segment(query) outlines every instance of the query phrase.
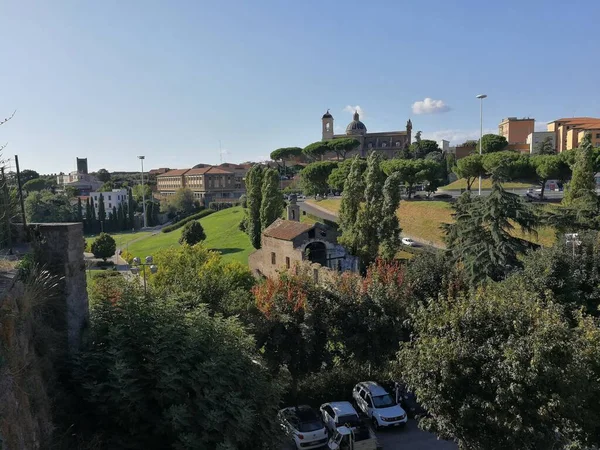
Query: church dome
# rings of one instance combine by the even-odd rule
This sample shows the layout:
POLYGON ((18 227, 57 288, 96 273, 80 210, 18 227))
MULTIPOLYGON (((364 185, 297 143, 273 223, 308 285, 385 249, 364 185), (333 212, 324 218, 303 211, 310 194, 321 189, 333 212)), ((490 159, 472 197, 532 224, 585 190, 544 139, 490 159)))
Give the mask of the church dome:
POLYGON ((346 129, 346 135, 362 135, 366 134, 367 130, 365 125, 359 119, 359 115, 356 110, 353 117, 353 121, 349 123, 346 129))
POLYGON ((326 113, 322 116, 322 119, 333 118, 329 111, 329 108, 326 113))

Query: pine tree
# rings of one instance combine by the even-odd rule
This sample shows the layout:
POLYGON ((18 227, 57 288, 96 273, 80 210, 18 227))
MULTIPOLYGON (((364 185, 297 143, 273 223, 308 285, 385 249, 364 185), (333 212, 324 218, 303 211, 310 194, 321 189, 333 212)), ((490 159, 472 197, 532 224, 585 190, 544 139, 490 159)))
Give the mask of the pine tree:
POLYGON ((92 220, 92 222, 95 222, 96 220, 96 213, 95 208, 94 201, 92 197, 90 197, 90 208, 91 214, 90 216, 92 220))
POLYGON ((360 257, 364 266, 366 266, 375 259, 378 253, 379 245, 379 233, 378 233, 382 218, 383 202, 383 187, 385 180, 385 175, 381 168, 380 161, 380 156, 376 153, 372 151, 367 160, 367 168, 365 175, 364 207, 359 210, 355 226, 358 241, 357 252, 360 257))
POLYGON ((89 196, 86 200, 86 204, 85 211, 86 211, 85 220, 84 226, 85 226, 87 232, 91 232, 92 230, 92 215, 90 201, 90 200, 89 196))
POLYGON ((111 225, 113 231, 117 231, 119 230, 119 226, 118 225, 119 223, 118 219, 117 210, 116 206, 113 206, 112 211, 111 225))
POLYGON ((345 181, 343 190, 344 194, 341 201, 339 213, 339 222, 342 233, 339 239, 340 243, 346 247, 352 254, 356 254, 358 248, 357 235, 355 228, 359 210, 364 197, 364 189, 363 172, 361 171, 359 158, 355 157, 352 162, 349 174, 345 181))
POLYGON ((520 196, 505 191, 498 180, 494 180, 490 196, 472 198, 469 193, 463 194, 455 205, 454 223, 445 225, 447 245, 454 261, 464 266, 472 284, 476 285, 489 279, 498 281, 520 266, 519 255, 536 246, 530 242, 512 235, 516 223, 522 232, 534 234, 540 222, 531 208, 520 196))
POLYGON ((98 220, 101 222, 106 220, 106 213, 104 201, 104 197, 102 193, 100 193, 98 201, 98 220))
POLYGON ((273 223, 281 214, 284 206, 283 197, 279 187, 279 179, 278 172, 273 169, 268 169, 264 172, 261 192, 262 198, 260 213, 260 218, 262 229, 264 229, 273 223))
POLYGON ((260 213, 262 201, 262 192, 263 170, 261 166, 255 165, 248 172, 246 176, 247 206, 247 232, 254 248, 260 248, 261 244, 261 222, 260 213))
POLYGON ((123 204, 119 203, 117 211, 118 225, 118 230, 122 231, 125 230, 125 220, 123 204))
POLYGON ((78 197, 77 205, 76 220, 78 222, 83 222, 83 209, 81 199, 82 198, 78 197))
POLYGON ((593 149, 590 133, 586 133, 580 147, 575 150, 575 163, 573 167, 572 177, 563 200, 564 205, 583 210, 592 210, 596 208, 597 201, 597 197, 595 193, 595 187, 593 157, 593 149))
POLYGON ((382 219, 380 225, 380 252, 383 259, 390 260, 394 259, 400 245, 401 239, 400 235, 401 231, 397 211, 400 201, 400 188, 402 180, 399 173, 392 173, 386 180, 383 189, 384 198, 382 212, 382 219))
POLYGON ((133 230, 135 227, 135 213, 134 209, 132 189, 130 187, 128 194, 128 211, 127 215, 129 220, 128 227, 133 230))

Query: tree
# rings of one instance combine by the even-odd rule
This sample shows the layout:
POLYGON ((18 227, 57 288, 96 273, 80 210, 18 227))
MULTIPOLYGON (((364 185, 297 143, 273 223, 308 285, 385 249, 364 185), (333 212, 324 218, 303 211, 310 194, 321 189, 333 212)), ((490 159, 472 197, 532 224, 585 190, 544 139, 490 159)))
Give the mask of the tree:
POLYGON ((312 160, 320 160, 327 152, 331 150, 326 141, 318 141, 306 146, 303 150, 303 154, 312 160))
POLYGON ((152 198, 152 191, 150 186, 146 184, 142 185, 137 183, 132 189, 130 197, 133 197, 133 200, 140 205, 142 205, 143 200, 144 196, 146 200, 152 198))
POLYGON ((192 246, 206 239, 206 235, 202 226, 200 222, 194 219, 193 221, 186 223, 183 229, 179 242, 181 244, 187 244, 192 246))
POLYGON ((247 172, 245 182, 246 186, 247 204, 248 206, 246 211, 247 215, 246 224, 246 231, 254 248, 260 248, 261 244, 261 233, 262 229, 261 224, 260 215, 262 200, 262 195, 263 169, 260 165, 255 165, 247 172))
POLYGON ((98 212, 97 217, 100 222, 102 222, 106 220, 106 213, 105 206, 104 197, 102 193, 99 194, 98 203, 98 212))
POLYGON ((34 170, 26 169, 25 169, 20 172, 20 178, 22 185, 26 184, 27 182, 31 180, 40 178, 40 177, 39 173, 34 170))
POLYGON ((558 179, 563 180, 568 177, 570 170, 567 164, 565 164, 564 160, 555 154, 539 154, 531 157, 530 160, 532 167, 534 168, 536 177, 538 182, 541 186, 540 199, 543 199, 545 190, 546 182, 551 179, 558 179))
MULTIPOLYGON (((344 190, 344 186, 350 172, 352 164, 354 163, 355 158, 351 158, 340 162, 338 166, 333 170, 328 178, 327 182, 331 189, 341 192, 344 190)), ((365 159, 359 158, 357 156, 361 177, 366 169, 367 164, 365 159)))
POLYGON ((596 208, 597 202, 597 197, 595 193, 595 185, 593 165, 591 135, 587 132, 579 148, 575 150, 575 161, 571 181, 568 185, 563 201, 564 205, 584 210, 591 210, 596 208))
POLYGON ((99 169, 96 175, 96 176, 98 180, 104 183, 110 181, 111 177, 111 174, 106 169, 102 168, 103 169, 99 169))
POLYGON ((133 194, 132 189, 129 190, 128 201, 128 215, 127 213, 129 220, 128 227, 132 229, 132 231, 135 227, 135 210, 133 194))
POLYGON ((516 194, 506 192, 498 181, 494 179, 490 196, 473 198, 468 193, 464 193, 455 205, 454 224, 444 224, 447 246, 454 261, 461 264, 465 269, 472 284, 475 285, 490 280, 498 281, 514 270, 521 267, 520 256, 535 246, 530 242, 511 235, 516 225, 525 233, 534 234, 539 223, 539 219, 529 205, 516 194))
MULTIPOLYGON (((187 188, 181 188, 176 191, 175 195, 170 198, 170 202, 177 211, 185 214, 189 214, 195 210, 194 199, 194 195, 191 189, 187 188)), ((145 196, 147 201, 152 199, 152 197, 145 196)))
POLYGON ((113 237, 106 233, 102 232, 93 242, 91 246, 91 250, 95 258, 102 258, 105 262, 107 258, 114 256, 116 249, 116 243, 113 237))
POLYGON ((551 137, 547 137, 542 141, 538 143, 534 146, 534 153, 537 155, 556 155, 556 152, 553 145, 553 141, 551 137))
POLYGON ((315 195, 319 194, 323 195, 327 192, 329 187, 327 181, 331 173, 338 165, 338 163, 329 161, 321 161, 309 164, 300 173, 302 180, 303 191, 307 195, 315 195))
POLYGON ((276 161, 280 161, 284 162, 292 159, 296 159, 302 156, 303 152, 302 148, 296 147, 288 147, 284 148, 280 148, 273 151, 270 155, 271 160, 276 161))
POLYGON ((41 191, 47 189, 48 187, 47 181, 41 178, 33 178, 28 181, 22 186, 23 190, 24 190, 29 193, 32 192, 41 191))
POLYGON ((118 228, 121 232, 127 229, 126 222, 125 210, 121 201, 118 206, 117 212, 118 228))
POLYGON ((264 172, 261 193, 262 199, 260 213, 261 226, 263 230, 273 223, 276 219, 280 217, 284 206, 283 196, 279 188, 279 177, 277 171, 273 169, 268 169, 264 172))
POLYGON ((380 252, 383 259, 390 261, 394 259, 400 246, 401 239, 400 235, 401 231, 397 214, 397 210, 400 202, 400 187, 401 183, 400 174, 396 172, 389 176, 386 180, 383 187, 383 193, 384 197, 382 213, 382 220, 380 226, 380 252))
POLYGON ((439 146, 436 141, 424 139, 410 145, 409 150, 415 159, 419 159, 423 158, 427 155, 432 152, 440 152, 439 146))
POLYGON ((500 136, 495 134, 485 134, 482 138, 482 153, 484 154, 496 152, 504 150, 508 146, 508 142, 504 136, 500 136))
POLYGON ((484 175, 483 160, 481 155, 477 154, 473 154, 458 160, 454 169, 454 173, 460 178, 464 178, 467 183, 467 190, 470 191, 473 183, 478 177, 484 175))
MULTIPOLYGON (((351 165, 350 170, 344 184, 344 194, 341 200, 339 215, 339 222, 342 233, 339 239, 340 243, 345 246, 349 250, 351 254, 357 254, 358 248, 358 234, 355 228, 356 223, 361 204, 364 199, 364 188, 365 188, 363 175, 364 171, 362 167, 363 160, 356 156, 351 160, 351 165)), ((344 161, 340 166, 346 166, 348 161, 344 161)))
POLYGON ((326 142, 328 146, 331 151, 335 152, 339 162, 340 159, 345 160, 348 153, 358 149, 360 143, 357 139, 353 138, 337 138, 326 142))
POLYGON ((83 209, 81 199, 82 198, 78 197, 77 202, 76 216, 75 220, 78 222, 83 222, 83 209))
POLYGON ((93 222, 97 221, 96 220, 96 212, 93 197, 89 197, 90 203, 90 210, 91 212, 90 217, 93 222))
POLYGON ((492 153, 483 155, 483 166, 487 174, 494 179, 501 181, 523 178, 533 178, 533 171, 529 162, 529 156, 525 156, 513 151, 499 151, 492 153))
MULTIPOLYGON (((69 198, 73 198, 77 196, 78 196, 78 190, 76 187, 72 186, 66 186, 64 189, 64 191, 65 195, 69 198)), ((49 187, 52 191, 53 190, 51 185, 48 185, 48 189, 49 187)))
POLYGON ((101 192, 111 192, 114 188, 115 190, 115 185, 113 181, 109 180, 108 180, 102 185, 98 191, 101 192))
POLYGON ((85 214, 85 221, 84 225, 86 229, 87 233, 92 231, 93 222, 92 224, 92 216, 90 198, 89 196, 87 199, 86 197, 85 214))
MULTIPOLYGON (((413 188, 416 183, 424 181, 428 178, 429 183, 434 183, 439 176, 440 165, 434 161, 421 159, 417 160, 394 159, 385 161, 382 163, 386 174, 398 173, 400 178, 405 185, 408 198, 411 198, 414 189, 413 188)), ((435 186, 434 191, 438 188, 435 186)))
POLYGON ((47 190, 40 192, 33 192, 29 194, 25 200, 25 210, 27 222, 32 223, 38 223, 69 222, 73 220, 74 212, 69 200, 64 194, 53 194, 47 190))
POLYGON ((444 438, 455 439, 460 449, 479 450, 574 448, 590 448, 598 445, 598 385, 594 377, 598 372, 597 358, 599 353, 600 332, 593 322, 580 316, 573 327, 558 305, 542 301, 523 284, 503 283, 489 286, 452 299, 442 299, 416 311, 413 320, 415 340, 403 344, 399 353, 401 376, 431 415, 421 421, 420 425, 444 438))
MULTIPOLYGON (((428 193, 428 197, 432 194, 436 192, 437 189, 441 184, 443 173, 445 166, 433 159, 426 158, 418 165, 422 168, 419 173, 420 179, 425 185, 425 189, 428 193)), ((433 154, 431 152, 428 156, 433 154)))
POLYGON ((118 215, 116 206, 113 206, 112 210, 110 214, 110 220, 111 226, 113 231, 118 231, 119 229, 118 225, 119 225, 118 215))
POLYGON ((383 208, 383 188, 386 177, 381 167, 381 161, 378 153, 372 152, 367 159, 367 169, 364 176, 365 180, 364 203, 363 207, 359 208, 356 221, 354 226, 354 230, 357 234, 357 254, 361 259, 362 264, 366 267, 370 263, 375 260, 378 254, 380 239, 379 233, 382 220, 383 208))
POLYGON ((214 315, 205 308, 185 309, 173 298, 143 294, 127 287, 112 296, 105 295, 92 303, 90 338, 78 357, 75 373, 75 380, 85 402, 85 409, 93 424, 103 430, 103 448, 154 449, 201 449, 274 450, 280 448, 281 431, 275 417, 281 402, 285 385, 282 378, 267 370, 253 340, 238 320, 214 315))

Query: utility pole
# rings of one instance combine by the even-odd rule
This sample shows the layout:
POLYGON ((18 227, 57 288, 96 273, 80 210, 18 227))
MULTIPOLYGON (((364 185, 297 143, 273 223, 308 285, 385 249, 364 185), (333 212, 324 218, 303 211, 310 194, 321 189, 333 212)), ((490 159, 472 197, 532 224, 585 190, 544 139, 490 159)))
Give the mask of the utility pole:
POLYGON ((147 229, 147 220, 146 211, 145 196, 144 175, 144 171, 143 164, 145 157, 146 156, 138 156, 138 160, 139 158, 141 162, 141 180, 143 199, 143 227, 147 229))
POLYGON ((22 218, 22 222, 25 230, 27 229, 26 224, 26 219, 25 212, 23 195, 22 190, 22 185, 20 175, 19 163, 18 159, 18 155, 15 155, 15 163, 16 167, 17 179, 19 195, 21 210, 22 218))

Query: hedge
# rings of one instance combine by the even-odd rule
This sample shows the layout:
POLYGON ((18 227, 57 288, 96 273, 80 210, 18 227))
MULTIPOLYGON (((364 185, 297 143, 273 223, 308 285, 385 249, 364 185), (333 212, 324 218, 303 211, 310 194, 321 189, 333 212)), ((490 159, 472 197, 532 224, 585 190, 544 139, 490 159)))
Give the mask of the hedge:
POLYGON ((164 234, 180 228, 184 226, 185 224, 194 220, 198 220, 211 214, 217 212, 211 209, 206 209, 202 211, 187 217, 184 219, 174 224, 165 227, 161 230, 164 234))

